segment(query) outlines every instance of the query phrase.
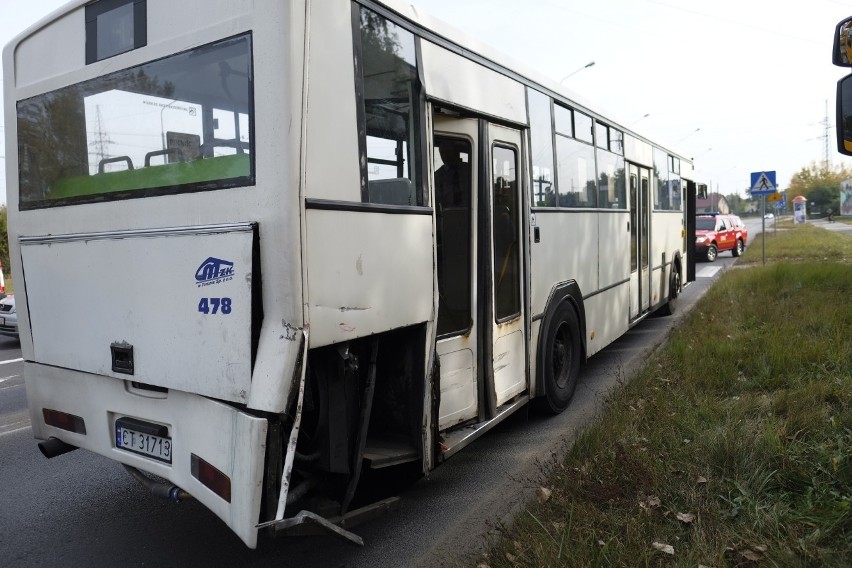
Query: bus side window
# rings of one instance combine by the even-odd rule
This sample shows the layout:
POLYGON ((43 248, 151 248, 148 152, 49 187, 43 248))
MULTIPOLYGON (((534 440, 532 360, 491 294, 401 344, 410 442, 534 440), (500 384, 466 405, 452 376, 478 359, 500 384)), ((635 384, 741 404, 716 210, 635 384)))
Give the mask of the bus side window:
POLYGON ((471 199, 472 188, 471 165, 471 144, 469 140, 444 137, 435 137, 433 162, 438 166, 434 174, 437 241, 439 303, 438 332, 440 336, 465 333, 471 326, 471 199))
POLYGON ((414 35, 367 8, 360 7, 360 33, 356 38, 356 50, 361 49, 360 84, 356 89, 359 94, 363 112, 361 154, 362 179, 368 180, 361 197, 364 202, 396 205, 422 205, 421 192, 417 191, 420 168, 419 127, 422 122, 420 107, 419 84, 416 66, 414 35))
POLYGON ((492 170, 493 212, 492 234, 494 255, 493 262, 494 292, 494 307, 496 322, 506 321, 520 314, 520 282, 517 222, 519 209, 517 177, 517 154, 514 148, 495 146, 492 150, 492 170))

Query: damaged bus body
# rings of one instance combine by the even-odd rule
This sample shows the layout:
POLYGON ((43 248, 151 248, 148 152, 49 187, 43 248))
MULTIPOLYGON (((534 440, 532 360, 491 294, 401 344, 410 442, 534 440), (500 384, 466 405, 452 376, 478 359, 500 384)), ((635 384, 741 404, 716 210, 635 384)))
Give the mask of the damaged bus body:
POLYGON ((47 458, 81 447, 119 462, 152 491, 170 499, 196 498, 253 548, 261 531, 303 531, 306 524, 359 541, 348 529, 359 519, 390 504, 359 497, 360 483, 373 471, 401 468, 423 475, 529 401, 554 414, 568 406, 582 363, 656 309, 672 311, 684 282, 693 240, 686 235, 692 164, 571 99, 558 85, 525 72, 449 27, 396 0, 96 0, 75 0, 14 39, 3 52, 10 242, 28 401, 34 435, 47 458))

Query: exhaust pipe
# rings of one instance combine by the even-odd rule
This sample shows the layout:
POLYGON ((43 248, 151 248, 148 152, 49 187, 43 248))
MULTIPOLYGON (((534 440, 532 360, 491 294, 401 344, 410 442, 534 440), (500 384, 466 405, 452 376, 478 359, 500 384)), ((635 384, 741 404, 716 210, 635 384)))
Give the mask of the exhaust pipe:
POLYGON ((52 458, 72 451, 77 449, 79 447, 68 444, 57 438, 52 437, 37 444, 42 454, 47 458, 52 458))
POLYGON ((145 488, 157 497, 176 503, 194 498, 190 494, 175 485, 168 483, 158 482, 146 476, 138 469, 126 464, 122 464, 126 471, 145 488))

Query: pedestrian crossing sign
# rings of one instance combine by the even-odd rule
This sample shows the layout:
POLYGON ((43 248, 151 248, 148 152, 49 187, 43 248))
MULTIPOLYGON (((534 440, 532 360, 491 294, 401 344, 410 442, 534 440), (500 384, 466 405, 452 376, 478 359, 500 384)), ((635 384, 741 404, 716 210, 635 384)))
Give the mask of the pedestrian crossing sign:
POLYGON ((751 173, 751 177, 750 192, 752 196, 773 194, 777 192, 776 179, 776 171, 764 171, 760 172, 755 172, 751 173))

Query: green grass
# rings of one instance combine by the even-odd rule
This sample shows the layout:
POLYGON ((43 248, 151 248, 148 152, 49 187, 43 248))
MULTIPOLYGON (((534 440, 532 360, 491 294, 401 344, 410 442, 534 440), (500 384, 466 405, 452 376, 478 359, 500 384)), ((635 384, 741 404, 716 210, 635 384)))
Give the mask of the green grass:
POLYGON ((765 234, 767 250, 767 261, 775 262, 798 262, 807 260, 822 263, 852 263, 852 239, 845 235, 829 234, 824 230, 809 223, 795 225, 789 220, 779 222, 777 232, 767 225, 767 232, 750 238, 746 253, 740 261, 740 265, 762 262, 762 240, 765 234), (793 229, 792 235, 787 233, 793 229))
MULTIPOLYGON (((543 505, 535 501, 507 527, 503 527, 490 550, 477 563, 491 567, 526 566, 849 566, 852 562, 852 318, 852 238, 803 225, 767 238, 767 263, 727 271, 683 321, 668 343, 653 356, 644 370, 611 397, 601 418, 581 435, 563 462, 552 464, 545 485, 553 494, 543 505), (654 548, 654 542, 673 546, 672 555, 654 548)), ((747 254, 760 259, 759 246, 747 254)))

